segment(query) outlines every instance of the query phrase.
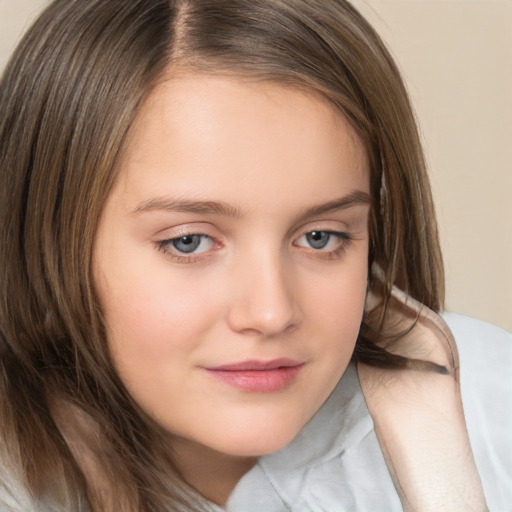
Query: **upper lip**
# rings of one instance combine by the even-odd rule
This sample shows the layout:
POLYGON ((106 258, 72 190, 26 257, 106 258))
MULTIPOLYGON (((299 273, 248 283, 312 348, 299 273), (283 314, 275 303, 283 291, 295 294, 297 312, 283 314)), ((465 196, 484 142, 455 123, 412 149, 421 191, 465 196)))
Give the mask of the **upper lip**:
POLYGON ((224 365, 206 368, 207 370, 216 371, 268 371, 286 367, 296 367, 304 364, 303 362, 294 360, 289 358, 281 358, 267 361, 257 360, 250 360, 232 363, 224 365))

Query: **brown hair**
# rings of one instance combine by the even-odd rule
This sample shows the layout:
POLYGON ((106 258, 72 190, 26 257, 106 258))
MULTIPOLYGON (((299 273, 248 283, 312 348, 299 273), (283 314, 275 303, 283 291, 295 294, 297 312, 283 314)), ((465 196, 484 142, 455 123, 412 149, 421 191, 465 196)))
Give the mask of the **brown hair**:
POLYGON ((391 356, 376 346, 393 284, 434 311, 441 307, 443 291, 442 267, 431 196, 414 116, 398 70, 377 34, 349 3, 339 0, 54 0, 23 38, 0 82, 0 338, 0 453, 9 473, 37 497, 39 510, 65 511, 94 510, 201 510, 201 499, 181 481, 168 450, 159 449, 163 441, 158 428, 138 409, 115 373, 107 348, 100 307, 92 281, 91 256, 96 229, 102 209, 117 172, 127 137, 138 109, 162 73, 171 66, 217 73, 234 73, 315 90, 329 99, 348 119, 366 147, 371 165, 372 206, 370 225, 371 246, 369 266, 376 269, 368 286, 381 300, 364 319, 354 358, 373 365, 407 365, 407 360, 391 356), (105 490, 93 483, 88 472, 101 476, 105 490), (66 403, 68 414, 56 414, 55 403, 66 403), (86 462, 76 460, 83 447, 89 454, 86 462), (83 444, 69 442, 68 429, 83 444), (107 502, 115 494, 115 504, 107 502))

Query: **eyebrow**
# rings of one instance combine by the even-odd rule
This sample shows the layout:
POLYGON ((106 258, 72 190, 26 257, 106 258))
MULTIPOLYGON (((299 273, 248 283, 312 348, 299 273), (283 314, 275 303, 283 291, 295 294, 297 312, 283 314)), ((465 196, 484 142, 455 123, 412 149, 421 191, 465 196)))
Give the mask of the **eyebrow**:
MULTIPOLYGON (((233 217, 237 218, 241 216, 241 211, 237 208, 225 202, 216 201, 184 200, 161 197, 157 197, 142 202, 131 212, 134 214, 156 211, 162 211, 186 213, 193 213, 203 215, 213 215, 233 217)), ((306 218, 331 212, 342 210, 356 206, 371 204, 371 198, 369 194, 360 190, 356 190, 343 197, 335 199, 326 203, 314 206, 301 213, 298 218, 306 218)))
POLYGON ((223 202, 215 201, 201 201, 173 199, 162 197, 157 197, 142 202, 131 212, 135 214, 143 212, 148 212, 162 210, 172 212, 193 213, 205 215, 212 214, 221 216, 240 217, 241 213, 238 209, 233 206, 223 202))
POLYGON ((318 205, 308 209, 299 216, 302 218, 306 218, 331 212, 342 210, 356 206, 365 205, 371 205, 371 198, 369 194, 360 190, 356 190, 347 195, 320 205, 318 205))

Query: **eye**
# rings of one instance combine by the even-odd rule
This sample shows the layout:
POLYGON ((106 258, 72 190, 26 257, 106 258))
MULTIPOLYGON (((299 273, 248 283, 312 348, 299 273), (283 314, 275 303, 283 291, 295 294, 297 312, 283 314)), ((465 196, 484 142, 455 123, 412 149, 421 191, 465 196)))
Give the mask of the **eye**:
POLYGON ((212 238, 206 235, 196 234, 188 234, 182 236, 162 241, 158 243, 160 249, 167 253, 174 253, 180 255, 185 255, 200 254, 210 250, 216 245, 212 238))
POLYGON ((294 245, 313 249, 317 251, 324 251, 326 252, 333 251, 344 248, 345 244, 351 239, 346 233, 318 230, 314 230, 304 234, 297 241, 294 245))

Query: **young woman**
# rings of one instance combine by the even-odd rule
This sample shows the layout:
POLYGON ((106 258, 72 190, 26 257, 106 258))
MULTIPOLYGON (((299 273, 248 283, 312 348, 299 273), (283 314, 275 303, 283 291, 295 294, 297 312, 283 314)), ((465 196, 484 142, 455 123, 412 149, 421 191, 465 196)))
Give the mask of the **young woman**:
POLYGON ((0 88, 1 255, 0 298, 1 510, 89 511, 229 510, 235 512, 379 510, 506 510, 511 462, 499 449, 509 416, 500 416, 505 366, 494 367, 494 382, 479 365, 481 354, 510 357, 509 335, 460 317, 450 318, 457 331, 472 331, 461 342, 463 393, 474 393, 466 404, 474 458, 462 410, 458 355, 449 329, 439 315, 443 296, 443 273, 431 197, 415 123, 399 73, 378 36, 351 5, 341 0, 228 0, 54 0, 28 32, 6 70, 0 88), (483 333, 493 348, 479 344, 475 331, 483 333))

